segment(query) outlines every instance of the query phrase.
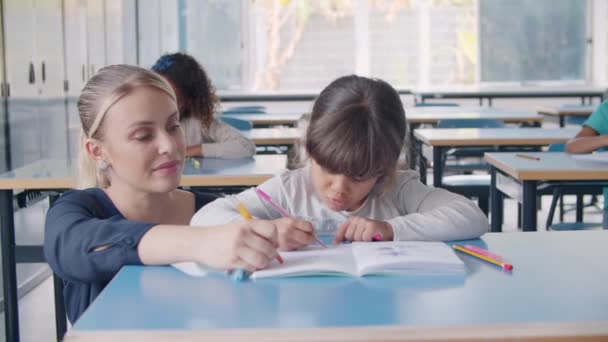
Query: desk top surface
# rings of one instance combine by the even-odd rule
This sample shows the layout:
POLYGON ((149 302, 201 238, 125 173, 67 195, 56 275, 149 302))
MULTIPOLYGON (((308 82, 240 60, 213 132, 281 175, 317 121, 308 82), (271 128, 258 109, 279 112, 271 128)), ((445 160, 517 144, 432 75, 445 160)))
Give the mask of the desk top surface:
POLYGON ((271 144, 293 144, 302 138, 304 132, 301 129, 288 127, 272 127, 270 128, 254 128, 250 130, 240 132, 245 136, 253 141, 256 145, 271 144))
POLYGON ((540 128, 434 128, 424 129, 416 129, 413 134, 419 141, 432 146, 474 146, 497 145, 548 145, 553 143, 564 142, 575 136, 579 129, 577 128, 552 128, 552 129, 540 128))
POLYGON ((436 87, 418 88, 413 91, 414 94, 429 97, 436 97, 438 98, 452 96, 464 96, 468 95, 475 96, 488 96, 499 97, 504 96, 508 97, 513 96, 531 97, 556 96, 600 96, 606 91, 606 87, 602 87, 579 85, 581 86, 472 86, 436 87))
MULTIPOLYGON (((284 155, 256 155, 252 158, 232 159, 204 158, 188 158, 185 163, 183 174, 180 185, 185 186, 223 186, 256 185, 266 180, 286 168, 288 158, 284 155)), ((8 172, 0 174, 0 189, 68 189, 76 186, 77 162, 63 159, 43 159, 8 172)))
POLYGON ((490 108, 468 109, 457 110, 458 107, 445 107, 450 109, 445 110, 437 109, 430 110, 414 108, 408 112, 406 109, 406 120, 410 123, 422 123, 437 124, 437 121, 449 119, 494 119, 510 123, 518 123, 527 122, 529 123, 542 122, 543 116, 536 113, 517 112, 502 110, 494 110, 490 108))
POLYGON ((525 155, 540 158, 537 160, 520 157, 521 153, 503 152, 493 152, 491 153, 485 153, 484 159, 491 165, 515 178, 519 180, 542 180, 546 181, 559 180, 585 180, 590 181, 594 180, 599 181, 608 180, 608 162, 590 161, 582 159, 578 156, 561 152, 546 152, 522 153, 525 155))
POLYGON ((265 113, 261 114, 222 114, 222 116, 230 117, 239 119, 251 122, 254 125, 273 125, 290 124, 294 124, 301 118, 304 113, 296 113, 274 114, 265 113))
MULTIPOLYGON (((307 277, 261 280, 235 283, 223 274, 199 278, 188 276, 170 267, 124 267, 75 325, 71 334, 77 336, 82 333, 101 331, 194 331, 210 333, 229 330, 235 332, 255 329, 268 334, 276 333, 284 329, 305 329, 320 328, 419 327, 426 329, 449 327, 454 335, 458 329, 473 329, 496 325, 504 327, 522 324, 575 324, 589 322, 608 324, 608 269, 604 263, 608 256, 608 231, 581 232, 488 233, 479 240, 462 241, 457 244, 473 243, 504 257, 515 266, 513 272, 507 272, 468 255, 458 254, 468 268, 466 276, 327 277, 307 277)), ((341 340, 354 339, 353 331, 347 329, 341 340)), ((540 330, 543 336, 551 331, 540 330)), ((250 339, 256 336, 242 333, 250 339)))
POLYGON ((537 112, 541 114, 553 116, 587 116, 591 114, 597 107, 596 105, 589 106, 589 105, 567 105, 563 106, 557 106, 551 107, 545 106, 537 108, 537 112))

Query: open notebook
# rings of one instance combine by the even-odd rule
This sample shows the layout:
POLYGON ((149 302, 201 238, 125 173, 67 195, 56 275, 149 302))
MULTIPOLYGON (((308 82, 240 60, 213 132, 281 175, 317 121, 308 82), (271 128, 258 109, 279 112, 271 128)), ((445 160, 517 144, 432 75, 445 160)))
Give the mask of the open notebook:
MULTIPOLYGON (((458 274, 466 272, 463 263, 449 246, 441 242, 428 242, 398 241, 396 242, 358 242, 323 248, 316 247, 294 252, 281 252, 284 261, 282 265, 275 261, 266 269, 252 273, 250 279, 314 275, 341 275, 360 276, 378 274, 458 274)), ((173 265, 188 274, 196 276, 203 276, 206 272, 205 268, 195 263, 181 263, 173 265)))

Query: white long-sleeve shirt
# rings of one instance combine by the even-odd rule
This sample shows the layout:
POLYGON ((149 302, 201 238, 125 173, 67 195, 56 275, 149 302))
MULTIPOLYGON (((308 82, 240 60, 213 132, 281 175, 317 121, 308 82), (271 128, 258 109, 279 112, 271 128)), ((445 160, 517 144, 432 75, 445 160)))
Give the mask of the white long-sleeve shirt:
POLYGON ((193 118, 186 118, 181 121, 181 125, 184 131, 186 139, 186 146, 201 145, 205 157, 225 158, 226 159, 249 157, 255 155, 255 144, 243 135, 235 128, 221 121, 214 118, 208 129, 204 129, 200 120, 193 118))
MULTIPOLYGON (((398 171, 394 184, 387 191, 382 192, 383 183, 376 184, 361 207, 353 212, 346 211, 336 212, 326 207, 316 192, 311 180, 310 165, 300 169, 283 172, 258 186, 276 203, 292 215, 311 222, 319 235, 332 234, 347 217, 355 215, 388 222, 393 228, 395 240, 415 240, 438 241, 456 240, 477 238, 488 230, 488 219, 483 213, 471 200, 443 189, 431 187, 420 182, 418 173, 414 171, 398 171)), ((200 209, 191 220, 193 226, 206 226, 226 223, 241 218, 231 198, 220 198, 200 209)), ((248 208, 254 217, 265 219, 275 219, 282 216, 259 198, 252 188, 235 196, 248 208)))

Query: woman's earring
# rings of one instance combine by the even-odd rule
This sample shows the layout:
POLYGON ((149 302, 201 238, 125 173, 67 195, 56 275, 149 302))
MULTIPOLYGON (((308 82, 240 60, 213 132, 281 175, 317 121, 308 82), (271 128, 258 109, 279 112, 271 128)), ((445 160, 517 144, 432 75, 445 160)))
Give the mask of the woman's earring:
POLYGON ((96 164, 97 169, 99 172, 103 172, 107 171, 109 166, 107 162, 104 160, 98 160, 96 164))

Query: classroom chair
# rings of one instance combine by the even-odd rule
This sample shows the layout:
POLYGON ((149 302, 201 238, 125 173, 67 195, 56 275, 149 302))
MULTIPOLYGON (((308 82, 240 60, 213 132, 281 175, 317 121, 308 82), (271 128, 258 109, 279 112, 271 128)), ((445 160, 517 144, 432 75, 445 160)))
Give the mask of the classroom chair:
POLYGON ((590 116, 566 116, 565 120, 565 124, 568 125, 573 125, 582 126, 584 123, 589 117, 590 116))
MULTIPOLYGON (((606 183, 587 183, 583 185, 579 183, 574 182, 572 183, 559 183, 555 185, 553 191, 552 206, 557 204, 559 202, 560 213, 559 214, 560 222, 564 222, 564 214, 567 210, 564 209, 563 195, 576 195, 576 202, 575 209, 577 212, 577 222, 573 224, 571 223, 565 223, 562 225, 552 225, 557 227, 555 230, 578 230, 577 228, 583 219, 583 208, 590 206, 595 206, 597 203, 596 195, 601 194, 601 189, 606 183), (583 196, 586 194, 594 194, 592 202, 586 205, 583 202, 583 196)), ((548 152, 565 152, 565 143, 556 143, 554 144, 550 144, 547 149, 548 152)), ((553 208, 553 211, 550 210, 547 221, 547 227, 551 227, 555 208, 553 208)), ((585 225, 580 225, 579 229, 585 227, 585 225)))
MULTIPOLYGON (((453 170, 471 171, 473 170, 486 168, 486 164, 482 162, 473 163, 457 164, 455 163, 447 164, 448 159, 457 160, 461 160, 464 158, 482 158, 484 153, 494 151, 494 148, 482 147, 462 147, 458 148, 453 148, 447 151, 442 162, 442 166, 444 169, 449 168, 453 170)), ((440 120, 437 124, 437 128, 501 128, 505 127, 504 122, 494 119, 448 119, 444 120, 440 120)))
MULTIPOLYGON (((581 186, 581 185, 570 184, 570 185, 555 186, 553 189, 553 196, 546 222, 546 229, 554 231, 581 230, 585 230, 602 229, 602 223, 589 223, 580 221, 574 222, 562 222, 554 224, 553 219, 558 201, 563 200, 563 195, 568 188, 576 188, 577 191, 584 191, 587 189, 591 191, 601 185, 598 184, 581 186)), ((581 194, 576 196, 582 196, 581 194)))
POLYGON ((222 111, 222 114, 262 114, 266 113, 266 109, 265 106, 255 105, 251 105, 253 106, 242 106, 232 107, 222 111))
POLYGON ((252 129, 252 125, 249 121, 236 118, 219 116, 218 118, 222 121, 231 126, 241 131, 248 131, 252 129))
MULTIPOLYGON (((468 198, 477 198, 478 207, 487 215, 489 204, 490 175, 486 174, 466 174, 464 175, 458 175, 444 176, 442 180, 443 186, 448 190, 462 195, 468 198)), ((501 128, 505 126, 504 122, 493 119, 476 119, 472 120, 466 119, 448 119, 446 120, 440 120, 437 125, 438 128, 501 128)), ((451 148, 442 160, 442 165, 439 167, 447 168, 447 162, 448 158, 458 159, 474 157, 481 158, 485 152, 495 151, 491 148, 481 147, 451 148)), ((456 164, 449 165, 451 169, 458 169, 468 171, 479 169, 484 169, 488 166, 482 162, 476 162, 478 163, 456 164)))

